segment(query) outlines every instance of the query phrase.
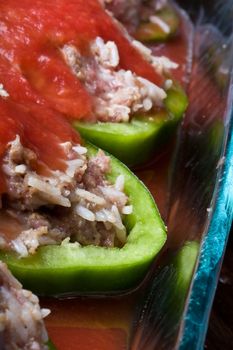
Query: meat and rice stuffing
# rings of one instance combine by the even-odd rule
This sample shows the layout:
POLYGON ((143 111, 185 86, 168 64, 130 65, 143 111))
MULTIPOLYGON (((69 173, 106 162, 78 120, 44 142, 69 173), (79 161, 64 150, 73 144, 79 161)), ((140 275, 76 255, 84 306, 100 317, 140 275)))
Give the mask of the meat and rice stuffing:
POLYGON ((21 288, 22 286, 12 275, 5 264, 0 261, 0 349, 5 350, 48 350, 48 347, 45 345, 48 340, 47 332, 44 325, 43 318, 47 316, 51 312, 47 309, 40 309, 38 298, 29 291, 21 288))
POLYGON ((8 190, 6 194, 2 195, 1 226, 1 249, 10 249, 15 251, 22 257, 34 254, 39 246, 55 244, 64 244, 69 241, 84 245, 92 244, 98 246, 112 247, 125 245, 126 237, 126 229, 122 221, 122 217, 131 213, 133 209, 128 202, 128 198, 124 191, 124 176, 120 174, 113 185, 106 178, 107 173, 111 170, 110 158, 100 150, 95 157, 89 158, 85 147, 67 142, 60 144, 67 156, 67 167, 65 171, 57 170, 46 176, 39 175, 34 169, 34 165, 37 160, 36 154, 30 149, 23 147, 19 135, 15 139, 8 143, 7 148, 2 164, 2 170, 5 176, 8 190), (9 234, 9 227, 17 232, 9 234), (4 219, 8 224, 4 227, 4 219))
MULTIPOLYGON (((161 88, 149 80, 139 76, 131 71, 120 68, 120 57, 117 45, 112 41, 105 42, 101 37, 97 37, 94 41, 90 43, 90 50, 87 56, 82 55, 76 47, 72 45, 65 45, 61 50, 64 58, 71 70, 84 84, 86 89, 93 97, 93 102, 94 114, 98 121, 105 122, 129 122, 132 116, 137 113, 146 113, 163 106, 164 99, 167 97, 165 90, 171 86, 172 80, 166 79, 164 88, 161 88)), ((156 72, 160 75, 167 74, 171 69, 175 69, 179 66, 174 62, 163 56, 157 57, 152 55, 151 50, 138 41, 129 38, 133 47, 140 53, 143 58, 151 64, 156 72)))

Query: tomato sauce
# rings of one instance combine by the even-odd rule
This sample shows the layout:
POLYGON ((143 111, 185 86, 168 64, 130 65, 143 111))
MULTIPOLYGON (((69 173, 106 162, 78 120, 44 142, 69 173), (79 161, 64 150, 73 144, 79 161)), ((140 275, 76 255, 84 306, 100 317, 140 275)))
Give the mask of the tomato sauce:
MULTIPOLYGON (((0 99, 0 157, 2 158, 6 151, 8 143, 14 140, 18 135, 23 146, 28 148, 35 152, 38 158, 38 161, 30 166, 36 169, 38 173, 46 175, 49 170, 65 170, 67 167, 66 161, 68 160, 68 156, 65 152, 61 145, 61 143, 69 141, 76 143, 80 143, 80 139, 79 136, 62 117, 52 110, 34 105, 21 105, 13 102, 0 99), (55 153, 57 157, 53 157, 55 153)), ((0 193, 6 192, 6 187, 3 174, 1 172, 0 193)))
POLYGON ((125 331, 117 328, 115 329, 108 328, 108 329, 69 328, 68 328, 50 327, 49 330, 50 335, 53 340, 53 344, 56 346, 57 350, 96 350, 127 350, 127 335, 125 331))
POLYGON ((131 296, 100 298, 85 298, 81 297, 64 300, 58 300, 50 298, 45 298, 41 299, 42 307, 50 308, 52 312, 45 320, 50 339, 57 348, 57 350, 84 350, 89 349, 102 350, 106 349, 111 350, 120 350, 127 349, 129 341, 129 336, 136 299, 136 295, 129 295, 131 296))

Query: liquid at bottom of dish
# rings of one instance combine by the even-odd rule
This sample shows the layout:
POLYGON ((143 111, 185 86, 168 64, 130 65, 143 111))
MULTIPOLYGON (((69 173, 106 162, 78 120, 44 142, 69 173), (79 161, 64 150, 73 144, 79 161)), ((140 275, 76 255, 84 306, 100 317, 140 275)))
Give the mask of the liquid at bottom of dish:
POLYGON ((85 350, 89 349, 102 350, 123 350, 127 348, 130 326, 132 320, 132 316, 135 303, 135 298, 128 296, 119 298, 110 298, 108 297, 99 299, 93 298, 83 298, 79 297, 74 299, 63 300, 47 299, 42 300, 42 305, 50 308, 52 312, 50 316, 46 319, 46 324, 50 338, 58 350, 85 350))

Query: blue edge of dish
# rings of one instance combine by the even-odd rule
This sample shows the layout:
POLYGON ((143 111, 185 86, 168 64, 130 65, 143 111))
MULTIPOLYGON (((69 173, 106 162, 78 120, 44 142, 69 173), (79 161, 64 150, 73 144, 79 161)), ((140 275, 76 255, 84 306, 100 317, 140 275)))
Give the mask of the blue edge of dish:
POLYGON ((208 215, 211 215, 210 222, 207 232, 202 242, 200 254, 195 273, 190 290, 190 293, 186 307, 183 323, 179 338, 179 350, 195 350, 203 349, 208 324, 208 320, 214 297, 218 278, 222 262, 228 239, 233 217, 233 102, 231 107, 231 121, 228 133, 228 140, 225 153, 224 164, 217 188, 217 192, 212 210, 208 215))

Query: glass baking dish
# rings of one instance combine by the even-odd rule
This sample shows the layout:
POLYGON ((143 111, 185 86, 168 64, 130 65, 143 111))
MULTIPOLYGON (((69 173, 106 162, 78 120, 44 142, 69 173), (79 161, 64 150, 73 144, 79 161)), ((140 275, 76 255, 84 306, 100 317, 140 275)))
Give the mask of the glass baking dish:
POLYGON ((141 285, 133 291, 128 291, 122 295, 90 297, 81 296, 67 299, 41 299, 42 305, 51 309, 52 313, 46 321, 50 337, 59 350, 109 349, 114 350, 133 349, 131 350, 175 349, 190 350, 203 348, 210 312, 233 215, 233 138, 232 134, 233 112, 233 88, 232 84, 233 42, 232 38, 233 12, 233 1, 221 0, 207 1, 179 2, 179 5, 185 8, 194 22, 194 31, 190 26, 190 34, 193 38, 191 79, 190 92, 190 105, 176 138, 152 163, 145 167, 136 169, 136 173, 148 186, 155 198, 168 228, 168 240, 165 247, 141 285))

